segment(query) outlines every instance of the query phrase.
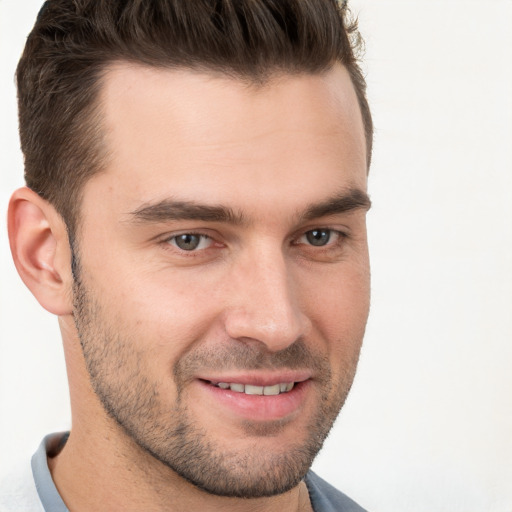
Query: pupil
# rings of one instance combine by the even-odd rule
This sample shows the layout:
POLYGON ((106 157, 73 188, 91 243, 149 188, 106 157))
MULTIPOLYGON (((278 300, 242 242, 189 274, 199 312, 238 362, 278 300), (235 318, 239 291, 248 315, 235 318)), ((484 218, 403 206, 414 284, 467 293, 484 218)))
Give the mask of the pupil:
POLYGON ((199 245, 200 239, 199 235, 189 234, 184 234, 176 237, 176 243, 179 248, 183 250, 191 250, 195 249, 199 245))
POLYGON ((311 245, 318 246, 322 246, 328 243, 330 238, 330 230, 310 230, 306 235, 308 241, 311 245))

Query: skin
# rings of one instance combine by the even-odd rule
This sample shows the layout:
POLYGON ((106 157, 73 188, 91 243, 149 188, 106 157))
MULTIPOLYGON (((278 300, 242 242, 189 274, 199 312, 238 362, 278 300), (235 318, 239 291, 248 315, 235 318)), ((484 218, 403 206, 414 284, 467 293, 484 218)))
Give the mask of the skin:
POLYGON ((367 176, 364 133, 356 96, 346 70, 338 64, 322 75, 279 75, 260 87, 222 76, 182 70, 159 70, 119 63, 106 72, 101 100, 106 145, 110 155, 106 170, 90 179, 84 188, 74 254, 79 270, 75 281, 70 268, 71 252, 64 224, 52 207, 27 188, 18 190, 11 200, 9 220, 11 247, 19 273, 43 306, 59 316, 69 375, 73 428, 64 450, 48 462, 56 485, 71 510, 309 510, 310 504, 302 478, 341 408, 353 379, 369 308, 369 267, 365 225, 367 176), (251 397, 213 387, 209 381, 266 385, 290 381, 301 382, 287 396, 251 397), (179 249, 176 236, 185 234, 199 235, 200 245, 193 251, 179 249), (325 245, 311 243, 323 232, 325 245), (187 456, 194 461, 185 469, 187 456))

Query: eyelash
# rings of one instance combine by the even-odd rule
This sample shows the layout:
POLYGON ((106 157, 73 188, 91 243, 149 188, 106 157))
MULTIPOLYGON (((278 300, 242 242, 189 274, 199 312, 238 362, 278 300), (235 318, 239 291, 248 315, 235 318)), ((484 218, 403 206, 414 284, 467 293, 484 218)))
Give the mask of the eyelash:
MULTIPOLYGON (((349 236, 347 233, 333 228, 325 227, 316 227, 303 232, 300 236, 293 239, 291 243, 292 246, 298 246, 303 245, 307 246, 313 250, 320 252, 323 250, 325 252, 339 248, 349 236), (300 242, 300 240, 315 232, 329 232, 329 237, 325 245, 317 245, 300 242), (333 235, 338 237, 332 242, 333 235)), ((172 250, 176 251, 181 255, 188 257, 198 257, 217 243, 213 237, 205 233, 190 231, 185 231, 165 238, 162 242, 167 247, 172 246, 172 250), (180 237, 187 236, 200 238, 198 247, 188 250, 180 248, 175 241, 180 237), (207 247, 200 247, 204 240, 209 240, 210 242, 207 247)), ((218 246, 223 246, 219 242, 218 246)))
MULTIPOLYGON (((205 254, 205 252, 212 248, 216 243, 215 239, 211 236, 205 233, 190 231, 185 231, 165 238, 162 242, 167 250, 171 250, 177 252, 180 256, 187 257, 200 257, 205 254), (198 247, 188 250, 180 248, 177 244, 178 237, 183 237, 185 236, 196 237, 200 238, 198 247), (209 241, 208 246, 206 247, 200 247, 205 241, 209 241)), ((222 246, 223 245, 217 242, 218 246, 222 246)))
MULTIPOLYGON (((331 228, 314 228, 305 232, 300 236, 298 240, 309 237, 307 236, 316 232, 328 232, 328 239, 325 245, 316 245, 312 243, 304 244, 317 250, 321 250, 323 248, 327 250, 338 246, 346 239, 348 235, 342 231, 331 228), (331 242, 333 235, 338 238, 331 242)), ((300 241, 293 244, 296 245, 300 245, 300 241)))

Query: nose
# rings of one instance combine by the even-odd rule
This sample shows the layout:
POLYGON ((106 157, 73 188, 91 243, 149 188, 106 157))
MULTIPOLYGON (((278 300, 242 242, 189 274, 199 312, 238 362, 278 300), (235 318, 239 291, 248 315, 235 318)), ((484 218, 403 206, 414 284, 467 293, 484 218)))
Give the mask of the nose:
POLYGON ((300 284, 293 276, 281 251, 273 255, 258 251, 253 257, 248 259, 229 275, 231 280, 229 306, 225 312, 225 328, 230 338, 246 342, 258 342, 265 345, 268 351, 277 352, 286 348, 308 332, 311 325, 299 298, 300 284))

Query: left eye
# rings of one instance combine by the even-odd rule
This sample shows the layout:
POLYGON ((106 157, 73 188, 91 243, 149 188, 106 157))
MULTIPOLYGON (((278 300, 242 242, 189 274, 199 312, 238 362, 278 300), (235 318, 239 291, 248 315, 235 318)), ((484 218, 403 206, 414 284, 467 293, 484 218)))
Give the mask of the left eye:
POLYGON ((190 233, 185 233, 171 237, 168 242, 183 251, 192 251, 196 250, 205 249, 209 247, 212 243, 212 239, 205 235, 190 233))
POLYGON ((331 229, 314 229, 309 231, 308 231, 301 236, 299 240, 300 243, 306 243, 306 244, 319 247, 324 246, 329 244, 329 242, 336 241, 340 235, 340 233, 331 229))

